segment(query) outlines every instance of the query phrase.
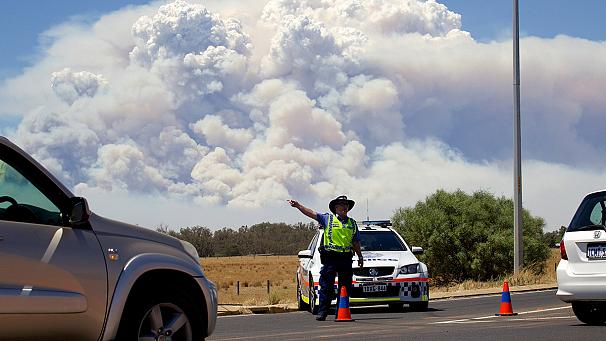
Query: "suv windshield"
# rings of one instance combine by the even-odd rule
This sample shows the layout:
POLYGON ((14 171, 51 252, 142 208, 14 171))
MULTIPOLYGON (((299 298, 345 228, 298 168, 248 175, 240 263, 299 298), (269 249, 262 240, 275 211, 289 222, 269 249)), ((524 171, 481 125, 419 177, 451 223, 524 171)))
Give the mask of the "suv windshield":
POLYGON ((568 230, 569 231, 576 231, 590 229, 603 229, 606 222, 606 192, 600 192, 587 196, 583 201, 575 214, 568 230))
POLYGON ((398 237, 393 231, 386 232, 374 231, 360 231, 360 235, 361 251, 405 251, 407 250, 405 246, 398 237))

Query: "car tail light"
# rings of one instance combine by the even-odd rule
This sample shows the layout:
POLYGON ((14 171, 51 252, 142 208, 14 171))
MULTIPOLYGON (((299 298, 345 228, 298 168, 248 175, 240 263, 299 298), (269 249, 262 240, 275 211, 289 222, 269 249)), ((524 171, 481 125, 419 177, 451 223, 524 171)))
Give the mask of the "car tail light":
POLYGON ((560 243, 560 247, 561 259, 564 260, 568 260, 568 259, 565 246, 564 240, 563 239, 560 243))

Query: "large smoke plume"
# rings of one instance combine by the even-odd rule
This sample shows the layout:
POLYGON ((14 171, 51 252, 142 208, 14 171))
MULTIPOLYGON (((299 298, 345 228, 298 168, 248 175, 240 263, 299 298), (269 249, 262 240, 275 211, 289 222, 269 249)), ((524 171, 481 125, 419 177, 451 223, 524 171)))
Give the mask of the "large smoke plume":
MULTIPOLYGON (((461 28, 461 16, 433 0, 322 0, 271 0, 248 12, 250 4, 238 11, 232 2, 176 2, 128 8, 106 15, 91 25, 67 23, 46 33, 51 42, 40 62, 3 84, 0 98, 6 113, 22 112, 22 121, 10 136, 80 193, 135 193, 208 205, 256 208, 272 207, 292 196, 319 204, 341 193, 360 199, 370 199, 380 215, 388 215, 397 207, 412 204, 438 188, 474 190, 485 189, 501 194, 510 194, 511 122, 511 42, 480 43, 461 28)), ((601 94, 606 76, 606 43, 561 36, 552 39, 524 38, 522 44, 525 179, 528 206, 551 223, 564 223, 582 193, 592 189, 604 175, 606 144, 599 138, 606 127, 606 97, 601 94), (549 202, 556 192, 566 197, 557 203, 549 202)))

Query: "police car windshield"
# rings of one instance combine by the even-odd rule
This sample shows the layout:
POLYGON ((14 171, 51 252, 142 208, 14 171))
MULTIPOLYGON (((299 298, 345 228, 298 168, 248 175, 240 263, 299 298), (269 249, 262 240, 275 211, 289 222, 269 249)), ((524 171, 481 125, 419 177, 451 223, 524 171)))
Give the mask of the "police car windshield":
POLYGON ((393 231, 386 232, 376 231, 368 231, 360 230, 360 242, 362 251, 407 251, 406 247, 396 235, 393 231))

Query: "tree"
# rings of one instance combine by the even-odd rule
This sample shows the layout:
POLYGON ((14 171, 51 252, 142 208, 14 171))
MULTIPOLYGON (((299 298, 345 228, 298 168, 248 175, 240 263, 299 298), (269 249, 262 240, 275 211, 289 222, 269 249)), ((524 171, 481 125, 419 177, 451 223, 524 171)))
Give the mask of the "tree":
POLYGON ((238 246, 239 235, 237 231, 233 229, 227 228, 223 228, 223 229, 215 231, 213 237, 213 241, 215 248, 215 256, 233 256, 242 255, 241 246, 238 246))
POLYGON ((284 255, 287 254, 295 254, 306 247, 317 229, 313 223, 307 224, 300 223, 296 225, 291 225, 283 223, 273 223, 265 222, 246 227, 240 228, 238 232, 241 238, 240 244, 244 246, 243 254, 254 254, 267 253, 284 255))
POLYGON ((218 256, 236 256, 254 254, 266 254, 289 255, 295 254, 299 251, 306 248, 317 230, 316 226, 312 223, 306 224, 300 223, 293 225, 282 223, 273 223, 266 222, 249 226, 243 226, 236 230, 228 228, 223 228, 212 233, 209 228, 198 226, 182 228, 178 231, 170 230, 167 226, 162 224, 156 228, 156 231, 170 235, 193 244, 201 257, 218 256))
MULTIPOLYGON (((394 226, 409 244, 424 247, 426 251, 420 258, 427 263, 434 279, 437 283, 458 282, 469 279, 486 280, 505 275, 513 270, 513 201, 503 197, 498 198, 487 192, 480 191, 469 195, 460 190, 454 192, 438 191, 417 204, 412 208, 401 208, 396 211, 392 219, 394 226)), ((529 265, 542 262, 548 258, 549 250, 543 239, 544 219, 530 215, 529 211, 523 210, 524 265, 529 265)))
POLYGON ((566 231, 567 227, 565 226, 561 226, 559 230, 557 230, 545 233, 543 237, 544 242, 550 247, 557 247, 562 239, 564 234, 566 231))
POLYGON ((200 257, 207 257, 214 256, 213 234, 208 228, 200 226, 189 227, 183 228, 174 236, 190 243, 195 247, 200 257))
POLYGON ((156 232, 164 233, 173 237, 179 238, 179 232, 178 232, 174 230, 170 230, 168 225, 161 223, 160 225, 156 227, 156 232))

